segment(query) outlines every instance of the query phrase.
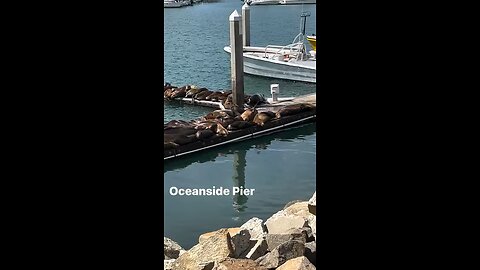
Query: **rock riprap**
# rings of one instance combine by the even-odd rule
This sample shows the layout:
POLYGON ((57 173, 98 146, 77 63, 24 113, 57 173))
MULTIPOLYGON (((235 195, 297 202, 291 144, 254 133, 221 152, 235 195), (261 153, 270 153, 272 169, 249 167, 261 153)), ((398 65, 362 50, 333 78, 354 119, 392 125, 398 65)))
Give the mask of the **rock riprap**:
POLYGON ((205 233, 199 236, 199 243, 186 251, 177 243, 168 238, 164 237, 164 270, 275 270, 309 270, 316 269, 316 194, 308 201, 293 201, 289 203, 280 211, 273 215, 265 221, 255 217, 244 223, 241 227, 233 228, 227 228, 205 233))

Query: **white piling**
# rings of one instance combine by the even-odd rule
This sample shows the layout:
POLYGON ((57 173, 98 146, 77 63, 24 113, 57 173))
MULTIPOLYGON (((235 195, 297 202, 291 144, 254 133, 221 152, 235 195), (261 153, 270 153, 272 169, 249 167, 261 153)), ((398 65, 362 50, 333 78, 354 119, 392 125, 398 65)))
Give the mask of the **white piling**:
POLYGON ((233 104, 235 109, 242 109, 244 102, 244 83, 243 60, 243 45, 242 36, 240 30, 241 17, 236 10, 229 16, 230 28, 230 37, 231 59, 231 80, 232 88, 233 104))
POLYGON ((242 7, 242 25, 243 45, 245 46, 250 46, 250 8, 248 4, 246 2, 242 7))

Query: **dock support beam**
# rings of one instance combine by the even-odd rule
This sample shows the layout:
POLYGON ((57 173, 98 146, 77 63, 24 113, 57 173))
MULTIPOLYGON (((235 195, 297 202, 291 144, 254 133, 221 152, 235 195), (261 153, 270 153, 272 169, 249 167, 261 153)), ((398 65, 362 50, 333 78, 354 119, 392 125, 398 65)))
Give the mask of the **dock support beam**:
POLYGON ((242 7, 242 28, 243 42, 243 46, 250 46, 250 8, 248 4, 246 2, 242 7))
POLYGON ((242 36, 240 30, 241 17, 236 10, 229 16, 230 30, 230 37, 231 59, 231 78, 233 101, 233 105, 235 110, 239 111, 243 111, 244 99, 244 88, 243 51, 242 36))

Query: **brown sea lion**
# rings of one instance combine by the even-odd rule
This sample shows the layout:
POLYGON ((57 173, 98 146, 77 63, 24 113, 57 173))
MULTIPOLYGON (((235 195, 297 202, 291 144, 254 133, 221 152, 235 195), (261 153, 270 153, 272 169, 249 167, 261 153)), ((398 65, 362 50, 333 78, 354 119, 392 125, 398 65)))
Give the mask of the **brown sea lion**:
POLYGON ((200 100, 205 100, 206 97, 213 93, 212 91, 207 90, 205 91, 200 92, 194 96, 195 99, 200 100))
POLYGON ((247 128, 253 126, 254 124, 250 122, 244 121, 236 121, 228 125, 227 129, 230 130, 234 130, 247 128))
POLYGON ((212 120, 206 120, 208 121, 203 121, 195 124, 195 129, 198 130, 202 130, 209 129, 213 131, 217 130, 216 129, 217 122, 212 120))
POLYGON ((198 140, 194 132, 192 135, 176 134, 164 134, 164 144, 170 142, 172 142, 179 145, 183 145, 194 142, 198 140))
POLYGON ((263 112, 257 113, 252 122, 258 125, 262 126, 267 122, 271 120, 271 119, 275 117, 275 115, 273 112, 267 111, 265 112, 263 112))
POLYGON ((246 109, 240 116, 243 121, 249 121, 249 122, 253 121, 253 120, 255 116, 258 112, 256 109, 246 109))
POLYGON ((228 131, 228 130, 223 127, 222 124, 218 123, 217 126, 216 134, 220 135, 221 136, 227 136, 229 132, 228 131))
POLYGON ((210 137, 214 135, 216 133, 214 132, 213 131, 209 129, 204 129, 206 130, 201 130, 197 131, 196 136, 198 139, 202 140, 210 137))
POLYGON ((169 88, 165 90, 164 93, 164 99, 170 99, 171 94, 175 91, 176 88, 169 88))
POLYGON ((224 94, 221 93, 223 92, 213 92, 213 93, 206 97, 205 100, 214 101, 218 101, 218 97, 224 94))
POLYGON ((206 88, 193 88, 189 90, 188 90, 185 97, 189 98, 193 97, 197 94, 204 91, 208 91, 207 90, 206 88))
POLYGON ((197 130, 193 127, 176 127, 178 128, 174 128, 164 129, 164 135, 188 135, 195 134, 197 130))
POLYGON ((181 120, 174 120, 170 121, 166 124, 164 124, 164 129, 176 128, 181 127, 194 127, 194 124, 181 120))
POLYGON ((164 142, 164 150, 168 150, 173 149, 178 147, 179 145, 175 143, 170 141, 171 142, 164 142))
POLYGON ((276 112, 276 118, 280 118, 284 116, 294 115, 300 113, 316 108, 312 105, 304 103, 303 103, 301 104, 287 105, 276 112))
POLYGON ((186 88, 182 87, 183 88, 178 88, 174 91, 173 92, 170 96, 170 99, 180 98, 185 97, 186 93, 186 88))

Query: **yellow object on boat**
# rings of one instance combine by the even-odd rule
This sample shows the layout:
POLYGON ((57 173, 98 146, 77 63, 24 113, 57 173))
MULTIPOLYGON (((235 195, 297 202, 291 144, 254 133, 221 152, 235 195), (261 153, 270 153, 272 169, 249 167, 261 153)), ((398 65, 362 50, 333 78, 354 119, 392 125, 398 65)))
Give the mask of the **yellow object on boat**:
POLYGON ((314 51, 316 51, 316 36, 307 36, 307 39, 314 51))

